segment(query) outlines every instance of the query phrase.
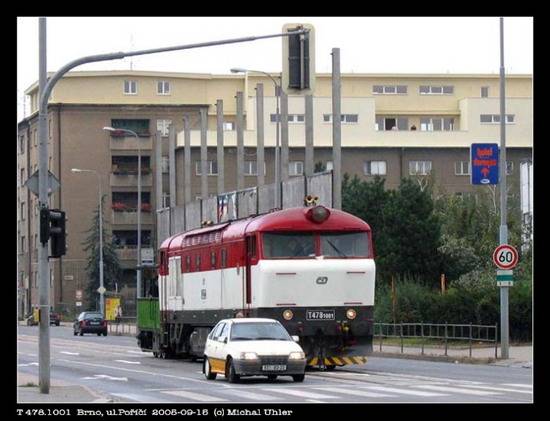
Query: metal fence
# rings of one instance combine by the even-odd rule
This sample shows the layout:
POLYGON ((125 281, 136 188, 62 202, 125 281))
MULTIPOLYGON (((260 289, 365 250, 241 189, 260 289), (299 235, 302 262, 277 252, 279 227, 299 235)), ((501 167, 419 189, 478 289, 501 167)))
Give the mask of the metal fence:
POLYGON ((136 323, 136 317, 121 317, 109 322, 108 325, 108 333, 118 336, 127 335, 133 335, 137 334, 136 323))
POLYGON ((400 338, 401 353, 403 353, 404 339, 411 338, 421 339, 421 354, 424 355, 425 346, 428 340, 438 340, 444 342, 445 357, 448 355, 449 341, 468 341, 469 345, 469 357, 472 358, 472 351, 473 341, 494 344, 495 352, 495 359, 497 359, 498 341, 498 324, 492 325, 454 324, 442 323, 444 324, 420 323, 374 323, 374 333, 375 341, 378 340, 380 353, 381 352, 384 338, 400 338))

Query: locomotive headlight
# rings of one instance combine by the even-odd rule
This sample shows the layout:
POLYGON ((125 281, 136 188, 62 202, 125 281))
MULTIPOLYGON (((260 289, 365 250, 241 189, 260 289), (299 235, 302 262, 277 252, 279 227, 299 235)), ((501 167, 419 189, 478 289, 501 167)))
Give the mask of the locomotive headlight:
POLYGON ((289 360, 300 360, 305 359, 305 355, 304 352, 291 352, 289 355, 289 360))
POLYGON ((294 315, 292 311, 290 310, 285 310, 283 313, 283 318, 288 321, 292 319, 294 315))
POLYGON ((258 359, 258 357, 256 353, 252 352, 242 352, 240 355, 240 359, 247 360, 253 360, 258 359))
POLYGON ((354 320, 356 318, 357 314, 355 310, 353 309, 348 309, 346 313, 346 317, 351 320, 354 320))

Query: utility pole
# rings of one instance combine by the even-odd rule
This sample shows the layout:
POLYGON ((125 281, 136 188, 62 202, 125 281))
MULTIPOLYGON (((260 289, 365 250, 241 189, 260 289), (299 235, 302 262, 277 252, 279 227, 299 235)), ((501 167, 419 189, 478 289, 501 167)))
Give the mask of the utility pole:
POLYGON ((341 85, 340 62, 340 48, 332 48, 332 106, 333 150, 333 208, 341 210, 342 206, 341 197, 341 85))
MULTIPOLYGON (((504 46, 503 19, 501 16, 500 21, 500 164, 500 206, 501 222, 499 234, 499 240, 500 244, 507 244, 508 240, 507 213, 507 184, 506 145, 505 126, 506 122, 505 107, 505 81, 504 58, 504 46)), ((501 337, 501 357, 505 359, 509 359, 509 304, 508 300, 509 294, 509 286, 500 286, 501 337)))
MULTIPOLYGON (((48 394, 50 387, 50 339, 49 324, 50 302, 49 298, 50 294, 48 251, 49 242, 47 241, 38 245, 39 303, 39 374, 40 393, 48 394)), ((47 101, 39 100, 38 138, 39 142, 39 208, 49 208, 48 197, 48 147, 47 136, 48 132, 47 123, 47 101)), ((39 98, 45 95, 47 79, 46 19, 41 17, 39 21, 39 98)), ((40 218, 37 218, 37 232, 40 232, 40 218)))

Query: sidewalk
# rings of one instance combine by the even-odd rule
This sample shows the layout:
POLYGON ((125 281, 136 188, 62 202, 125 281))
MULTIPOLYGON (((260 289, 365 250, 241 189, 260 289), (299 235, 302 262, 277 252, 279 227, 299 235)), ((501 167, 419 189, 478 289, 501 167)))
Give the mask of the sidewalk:
POLYGON ((113 400, 85 386, 77 385, 54 379, 50 379, 50 387, 49 394, 41 394, 39 387, 39 382, 37 376, 30 374, 18 372, 17 379, 17 403, 104 403, 113 402, 113 400))
POLYGON ((382 352, 379 351, 379 347, 375 345, 372 356, 400 358, 419 359, 434 361, 443 361, 459 363, 464 363, 491 364, 503 366, 517 366, 527 368, 531 368, 533 359, 533 350, 532 345, 520 346, 509 346, 509 359, 505 360, 501 359, 501 350, 499 345, 497 352, 498 359, 495 359, 495 347, 476 347, 472 348, 472 357, 469 356, 469 348, 449 348, 445 357, 445 350, 441 347, 425 347, 423 356, 421 347, 404 347, 401 354, 401 346, 389 345, 382 345, 382 352))

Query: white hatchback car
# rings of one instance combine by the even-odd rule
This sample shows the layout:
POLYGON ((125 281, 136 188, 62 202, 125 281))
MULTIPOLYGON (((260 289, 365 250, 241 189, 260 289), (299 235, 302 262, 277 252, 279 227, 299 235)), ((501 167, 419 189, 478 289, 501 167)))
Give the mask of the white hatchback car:
POLYGON ((279 375, 291 376, 295 382, 303 382, 305 375, 306 357, 298 342, 298 337, 291 337, 281 323, 273 319, 257 318, 238 318, 221 320, 213 329, 208 336, 206 343, 203 367, 203 372, 208 380, 214 380, 218 374, 223 374, 232 383, 239 381, 241 376, 251 376, 262 375, 274 380, 279 375))

